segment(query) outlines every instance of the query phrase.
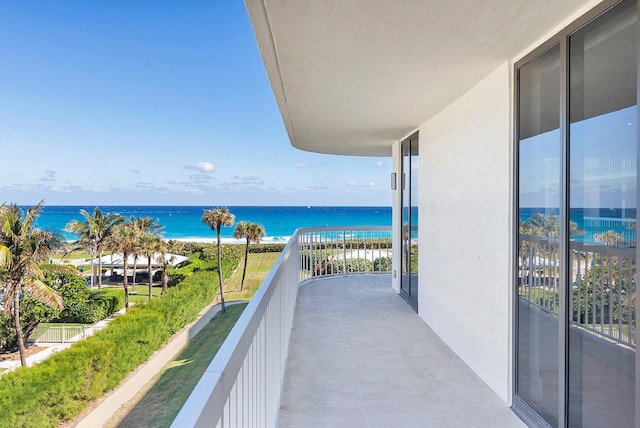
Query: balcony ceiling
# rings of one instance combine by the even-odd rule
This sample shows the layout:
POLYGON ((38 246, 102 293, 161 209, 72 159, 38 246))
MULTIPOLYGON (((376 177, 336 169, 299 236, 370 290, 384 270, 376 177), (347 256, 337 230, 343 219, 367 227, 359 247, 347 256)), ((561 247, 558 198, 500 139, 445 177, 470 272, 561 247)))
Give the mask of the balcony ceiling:
POLYGON ((550 32, 588 3, 583 0, 479 0, 475 1, 437 0, 392 1, 378 0, 302 1, 280 0, 245 0, 268 75, 292 145, 303 150, 322 153, 371 156, 390 156, 392 143, 402 138, 462 95, 505 61, 512 59, 550 32))

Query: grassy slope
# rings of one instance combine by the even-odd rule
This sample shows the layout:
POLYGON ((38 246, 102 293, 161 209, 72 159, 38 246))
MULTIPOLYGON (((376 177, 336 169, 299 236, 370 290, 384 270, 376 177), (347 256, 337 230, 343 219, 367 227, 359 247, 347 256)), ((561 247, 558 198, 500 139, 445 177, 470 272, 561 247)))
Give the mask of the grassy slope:
POLYGON ((218 313, 206 327, 166 366, 157 374, 151 382, 153 386, 147 391, 141 391, 134 401, 139 400, 133 409, 118 424, 116 419, 120 419, 117 414, 107 426, 132 427, 168 427, 176 416, 183 405, 241 314, 247 304, 229 305, 226 314, 218 313))
POLYGON ((248 300, 251 298, 266 276, 280 255, 280 253, 250 253, 248 259, 247 271, 243 291, 239 292, 242 277, 243 261, 241 261, 236 272, 228 279, 224 282, 225 292, 225 298, 227 301, 248 300))
MULTIPOLYGON (((157 427, 168 427, 175 417, 209 364, 246 305, 230 305, 225 316, 219 314, 191 341, 189 345, 152 380, 132 401, 129 406, 125 406, 118 414, 114 415, 106 427, 136 427, 140 426, 157 427)), ((250 299, 264 279, 281 253, 250 253, 243 292, 239 292, 243 266, 241 262, 238 269, 225 283, 225 298, 229 301, 250 299)))

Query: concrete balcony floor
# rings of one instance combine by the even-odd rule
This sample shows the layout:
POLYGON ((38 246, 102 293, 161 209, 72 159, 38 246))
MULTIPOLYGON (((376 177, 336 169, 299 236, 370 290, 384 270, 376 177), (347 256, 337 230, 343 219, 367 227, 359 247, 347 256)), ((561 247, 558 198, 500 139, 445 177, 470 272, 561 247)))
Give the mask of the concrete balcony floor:
POLYGON ((511 428, 525 425, 489 387, 444 344, 391 287, 390 276, 365 275, 318 280, 300 287, 294 320, 278 425, 282 427, 500 427, 511 428))

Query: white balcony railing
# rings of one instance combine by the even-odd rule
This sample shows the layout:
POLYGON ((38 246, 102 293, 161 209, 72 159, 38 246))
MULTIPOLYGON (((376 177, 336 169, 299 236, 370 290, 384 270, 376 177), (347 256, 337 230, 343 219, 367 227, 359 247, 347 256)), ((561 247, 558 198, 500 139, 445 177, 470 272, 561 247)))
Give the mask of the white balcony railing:
POLYGON ((258 427, 273 426, 276 422, 281 390, 298 287, 301 283, 327 275, 386 273, 391 272, 391 227, 335 227, 298 229, 265 279, 193 391, 173 423, 171 427, 235 427, 239 426, 258 427))

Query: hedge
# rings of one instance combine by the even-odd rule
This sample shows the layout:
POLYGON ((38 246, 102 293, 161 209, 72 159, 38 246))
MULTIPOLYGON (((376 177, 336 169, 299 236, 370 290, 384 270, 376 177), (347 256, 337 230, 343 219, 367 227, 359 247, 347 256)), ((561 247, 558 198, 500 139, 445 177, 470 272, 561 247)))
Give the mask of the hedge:
MULTIPOLYGON (((347 250, 366 249, 371 250, 375 250, 379 249, 384 250, 392 250, 392 238, 373 238, 375 239, 368 238, 364 239, 346 238, 346 241, 338 240, 334 240, 326 242, 318 241, 313 242, 313 248, 317 250, 322 249, 326 249, 328 250, 337 248, 342 249, 343 247, 347 250)), ((310 245, 310 243, 301 243, 301 246, 304 252, 306 246, 310 245)))
POLYGON ((115 312, 124 307, 124 294, 122 289, 110 287, 97 290, 90 290, 86 301, 79 304, 74 304, 66 307, 54 322, 92 324, 101 320, 111 315, 115 312))
POLYGON ((251 244, 249 247, 249 253, 264 253, 281 252, 285 249, 286 243, 263 243, 261 244, 251 244))
MULTIPOLYGON (((103 330, 44 361, 30 368, 21 368, 0 377, 0 426, 41 427, 54 427, 78 415, 89 402, 115 387, 133 370, 146 360, 175 332, 196 318, 202 308, 213 300, 218 288, 217 263, 201 263, 197 255, 192 261, 191 271, 181 284, 169 290, 162 296, 146 304, 131 308, 127 314, 116 318, 103 330), (199 267, 199 271, 194 272, 193 267, 199 267)), ((227 278, 236 267, 241 256, 235 255, 233 249, 224 260, 222 271, 227 278)))
POLYGON ((67 350, 56 354, 44 362, 27 369, 22 368, 2 376, 0 383, 0 425, 5 426, 36 427, 55 427, 60 421, 69 419, 80 413, 89 401, 101 396, 107 388, 108 371, 104 367, 109 367, 113 359, 114 350, 118 347, 113 343, 95 339, 79 342, 67 350))

